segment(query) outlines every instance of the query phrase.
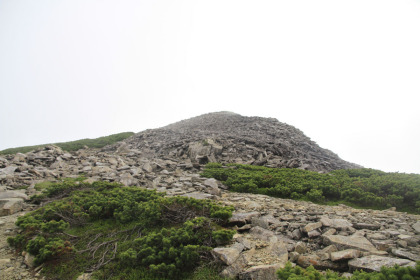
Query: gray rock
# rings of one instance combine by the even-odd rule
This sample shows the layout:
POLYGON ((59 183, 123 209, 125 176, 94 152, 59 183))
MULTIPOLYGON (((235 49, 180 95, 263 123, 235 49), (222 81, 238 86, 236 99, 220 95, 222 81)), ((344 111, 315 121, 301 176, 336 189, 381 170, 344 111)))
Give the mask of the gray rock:
POLYGON ((252 228, 251 227, 250 234, 255 238, 256 238, 260 239, 264 241, 270 241, 274 237, 276 241, 277 239, 272 231, 257 226, 252 228))
POLYGON ((213 195, 205 193, 197 192, 191 192, 193 193, 188 193, 181 196, 189 197, 197 199, 213 199, 214 197, 213 195))
POLYGON ((260 212, 256 212, 256 211, 254 212, 249 212, 239 213, 241 212, 234 213, 233 212, 232 217, 229 221, 229 224, 232 225, 236 225, 241 226, 251 222, 251 219, 255 217, 259 217, 261 215, 260 212))
POLYGON ((15 171, 18 167, 13 165, 9 165, 11 166, 8 166, 4 168, 0 169, 0 174, 7 175, 13 175, 15 171))
POLYGON ((298 254, 302 254, 306 253, 307 248, 306 243, 302 242, 298 242, 295 247, 295 252, 300 253, 298 254))
POLYGON ((3 191, 5 192, 0 192, 0 201, 1 199, 14 198, 21 198, 25 200, 28 200, 29 198, 25 193, 18 191, 3 191))
POLYGON ((258 280, 262 279, 267 280, 276 280, 278 279, 276 273, 276 271, 280 268, 285 266, 281 264, 272 264, 268 265, 261 265, 252 267, 243 272, 238 275, 239 280, 258 280))
POLYGON ((391 250, 392 254, 398 257, 408 259, 415 261, 420 261, 420 255, 412 253, 406 250, 396 249, 395 248, 391 250))
POLYGON ((8 199, 4 199, 0 200, 0 216, 4 216, 11 215, 17 212, 22 210, 23 206, 23 199, 19 198, 6 198, 8 199))
POLYGON ((357 258, 361 256, 361 252, 359 250, 353 249, 349 249, 341 251, 333 252, 332 252, 330 257, 332 261, 339 261, 357 258))
POLYGON ((151 164, 149 163, 151 162, 147 162, 143 165, 142 169, 145 171, 150 173, 153 172, 153 168, 151 164))
POLYGON ((319 228, 322 227, 322 223, 321 222, 317 222, 315 223, 310 223, 305 226, 304 225, 303 231, 307 233, 314 230, 319 228))
POLYGON ((362 223, 357 223, 353 224, 353 226, 355 229, 361 229, 376 230, 380 229, 381 225, 376 224, 362 223))
POLYGON ((323 241, 325 245, 335 245, 339 250, 350 249, 357 249, 363 251, 374 252, 378 251, 377 250, 373 244, 369 242, 366 238, 357 233, 350 236, 332 235, 328 235, 323 237, 323 241))
POLYGON ((214 248, 212 251, 213 256, 216 258, 221 260, 224 264, 228 265, 232 265, 238 258, 242 250, 238 250, 240 249, 236 247, 232 247, 228 248, 214 248))
POLYGON ((420 233, 420 221, 417 221, 416 223, 412 225, 412 228, 418 233, 420 233))
POLYGON ((215 178, 211 178, 209 179, 208 179, 203 182, 204 186, 208 187, 206 189, 206 190, 208 193, 219 196, 221 193, 221 192, 218 186, 217 180, 213 179, 215 178))
POLYGON ((415 268, 416 263, 412 261, 404 259, 400 259, 387 257, 374 255, 370 255, 361 258, 350 260, 348 263, 350 271, 359 270, 364 270, 370 272, 376 271, 379 272, 382 266, 391 267, 395 265, 406 267, 410 266, 415 268))

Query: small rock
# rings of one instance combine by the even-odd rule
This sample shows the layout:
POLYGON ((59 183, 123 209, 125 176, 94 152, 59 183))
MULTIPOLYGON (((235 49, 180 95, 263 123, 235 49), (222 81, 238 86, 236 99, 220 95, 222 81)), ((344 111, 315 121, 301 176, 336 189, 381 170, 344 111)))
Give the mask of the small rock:
POLYGON ((302 242, 298 242, 295 247, 295 252, 300 253, 298 254, 302 254, 306 253, 307 248, 306 243, 302 242))
POLYGON ((321 222, 317 222, 315 223, 310 223, 308 224, 303 228, 304 232, 308 233, 309 232, 319 228, 322 227, 322 223, 321 222))

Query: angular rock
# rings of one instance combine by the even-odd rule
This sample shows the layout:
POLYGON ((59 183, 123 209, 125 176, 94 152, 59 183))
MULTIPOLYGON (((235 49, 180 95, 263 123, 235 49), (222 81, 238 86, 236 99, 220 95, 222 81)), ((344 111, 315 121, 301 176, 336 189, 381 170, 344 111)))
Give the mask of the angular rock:
POLYGON ((245 268, 250 261, 252 257, 255 253, 255 249, 251 249, 251 250, 241 253, 240 255, 234 263, 223 270, 220 275, 223 277, 230 278, 235 278, 240 272, 244 271, 245 268))
POLYGON ((311 264, 314 268, 322 270, 331 269, 329 270, 343 271, 347 270, 347 265, 346 263, 334 262, 327 260, 322 260, 319 256, 313 254, 309 255, 303 256, 302 255, 298 257, 297 264, 305 268, 311 266, 311 264))
POLYGON ((331 253, 331 257, 330 257, 332 261, 339 261, 357 258, 361 256, 361 252, 359 250, 353 249, 348 249, 346 250, 334 252, 331 253))
POLYGON ((376 230, 380 229, 381 225, 376 224, 362 223, 357 223, 353 224, 353 226, 355 229, 361 229, 376 230))
POLYGON ((338 229, 344 229, 349 228, 353 226, 354 225, 347 220, 345 219, 333 219, 333 222, 332 227, 338 229))
POLYGON ((326 245, 335 245, 339 250, 350 249, 357 249, 361 251, 363 251, 374 252, 378 250, 364 237, 356 233, 351 236, 332 235, 328 235, 323 237, 323 243, 326 245))
POLYGON ((260 212, 247 212, 243 213, 234 213, 233 212, 232 217, 229 221, 229 225, 234 225, 241 226, 251 222, 251 219, 254 217, 258 217, 261 215, 260 212))
POLYGON ((224 264, 229 265, 233 264, 238 258, 242 250, 239 250, 239 248, 232 247, 230 248, 214 248, 212 251, 213 256, 216 258, 221 260, 224 264))
POLYGON ((406 267, 415 267, 416 263, 412 261, 404 259, 400 259, 388 257, 374 255, 371 255, 360 258, 351 260, 348 263, 350 271, 359 270, 363 270, 369 272, 375 271, 379 272, 382 266, 391 267, 395 265, 406 267))
POLYGON ((4 216, 11 215, 17 212, 22 210, 23 206, 23 199, 21 198, 6 198, 8 199, 4 199, 0 200, 0 216, 4 216))
POLYGON ((303 231, 307 233, 314 230, 319 228, 322 227, 322 223, 321 222, 317 222, 315 223, 310 223, 305 226, 304 225, 303 231))
POLYGON ((310 238, 314 238, 319 236, 322 234, 318 231, 320 230, 313 230, 309 232, 308 233, 308 237, 310 238))
POLYGON ((408 259, 415 261, 420 261, 420 255, 411 253, 411 252, 405 250, 397 249, 393 248, 392 251, 391 250, 392 254, 398 257, 408 259))
POLYGON ((216 195, 220 195, 221 193, 221 192, 218 186, 217 180, 213 178, 209 178, 211 179, 208 179, 203 182, 204 186, 208 187, 206 189, 207 193, 208 192, 211 194, 216 195))
POLYGON ((4 192, 0 192, 0 199, 15 198, 21 198, 25 200, 28 200, 29 198, 25 193, 18 191, 2 191, 4 192))
POLYGON ((295 252, 300 253, 298 254, 302 254, 306 253, 307 248, 306 243, 302 242, 298 242, 295 247, 295 252))
POLYGON ((412 225, 412 228, 418 233, 420 233, 420 221, 417 221, 416 223, 412 225))
POLYGON ((275 242, 277 239, 272 231, 268 230, 265 229, 258 226, 251 228, 250 232, 249 233, 255 238, 262 239, 260 240, 267 241, 271 241, 274 237, 275 242))
POLYGON ((262 279, 267 280, 276 280, 278 279, 276 273, 276 272, 279 268, 284 267, 284 264, 272 264, 268 265, 261 265, 252 267, 243 272, 238 275, 239 280, 258 280, 262 279))
POLYGON ((213 195, 205 193, 197 192, 191 192, 193 193, 188 193, 181 196, 189 197, 197 199, 213 199, 214 197, 213 195))

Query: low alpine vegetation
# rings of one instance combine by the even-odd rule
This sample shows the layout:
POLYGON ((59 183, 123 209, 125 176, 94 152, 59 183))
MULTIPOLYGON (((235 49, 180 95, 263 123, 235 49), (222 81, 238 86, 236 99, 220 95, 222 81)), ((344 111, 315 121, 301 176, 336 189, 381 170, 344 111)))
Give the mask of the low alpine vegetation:
MULTIPOLYGON (((125 132, 121 133, 115 134, 92 139, 82 139, 74 141, 55 143, 53 144, 61 148, 66 151, 76 151, 81 149, 86 146, 90 148, 101 148, 107 145, 110 145, 123 140, 133 135, 133 132, 125 132)), ((52 144, 45 144, 45 145, 26 146, 14 148, 11 148, 0 151, 0 154, 5 154, 26 153, 52 144)))
POLYGON ((216 163, 208 163, 201 176, 215 178, 223 182, 232 191, 270 195, 276 197, 307 200, 319 203, 344 203, 354 206, 382 209, 390 207, 395 207, 401 211, 420 213, 420 175, 412 174, 388 173, 371 169, 355 169, 339 170, 326 174, 321 174, 316 172, 297 169, 282 169, 248 165, 230 164, 226 166, 216 163))
POLYGON ((54 183, 46 187, 43 194, 32 198, 34 202, 47 204, 37 210, 19 218, 17 223, 22 233, 8 239, 9 244, 20 250, 24 250, 35 256, 34 265, 44 264, 43 272, 48 279, 74 279, 83 272, 94 272, 94 277, 104 279, 188 279, 196 268, 211 258, 209 252, 213 247, 229 243, 235 231, 222 227, 231 216, 233 209, 229 207, 224 207, 207 200, 199 200, 183 197, 165 197, 160 193, 135 187, 123 187, 119 184, 104 182, 85 183, 79 180, 66 180, 59 183, 54 183))
POLYGON ((385 267, 382 267, 380 272, 370 272, 356 271, 350 278, 344 277, 339 276, 339 274, 335 272, 329 271, 322 273, 318 271, 311 266, 306 269, 304 269, 298 266, 292 267, 291 263, 287 263, 284 269, 277 270, 277 275, 280 280, 325 280, 329 279, 334 280, 395 280, 399 279, 404 280, 416 280, 420 279, 420 263, 417 263, 416 268, 408 267, 401 267, 397 266, 389 268, 385 267))

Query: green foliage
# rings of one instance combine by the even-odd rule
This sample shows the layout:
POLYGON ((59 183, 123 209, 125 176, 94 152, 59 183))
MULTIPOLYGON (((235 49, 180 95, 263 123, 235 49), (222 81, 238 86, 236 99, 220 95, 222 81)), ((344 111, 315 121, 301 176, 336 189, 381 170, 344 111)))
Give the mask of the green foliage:
POLYGON ((44 264, 45 276, 52 275, 61 279, 73 279, 77 274, 87 270, 96 271, 97 275, 104 273, 127 275, 128 280, 135 275, 145 275, 143 279, 153 279, 152 275, 165 279, 182 279, 205 260, 210 249, 215 246, 229 243, 235 232, 221 227, 232 215, 233 207, 224 207, 208 200, 200 200, 184 197, 164 197, 164 194, 135 187, 123 187, 119 184, 104 182, 85 183, 80 178, 51 184, 45 188, 43 194, 34 198, 35 202, 51 201, 44 206, 17 219, 16 225, 21 229, 20 234, 8 239, 9 244, 19 250, 25 250, 34 255, 36 265, 44 264), (131 271, 134 266, 137 271, 131 271))
MULTIPOLYGON (((90 148, 101 148, 108 145, 121 141, 133 135, 133 132, 124 132, 122 133, 114 134, 107 136, 97 138, 93 139, 83 139, 74 141, 58 143, 53 144, 67 151, 76 151, 83 148, 86 146, 90 148)), ((46 146, 52 144, 45 144, 43 145, 27 146, 7 149, 0 151, 0 154, 5 154, 26 153, 32 151, 36 149, 44 148, 46 146)))
POLYGON ((382 267, 380 272, 371 272, 357 271, 349 278, 341 277, 338 273, 329 271, 322 273, 316 270, 311 266, 306 269, 297 266, 293 268, 290 262, 286 264, 285 268, 281 269, 277 271, 277 275, 280 280, 322 280, 326 279, 343 280, 400 280, 398 279, 407 280, 420 280, 420 263, 418 262, 415 268, 409 267, 401 267, 397 266, 391 267, 382 267))
POLYGON ((420 175, 414 174, 387 173, 371 169, 359 169, 339 170, 326 174, 296 169, 284 169, 235 164, 230 164, 226 166, 216 163, 208 163, 201 176, 216 178, 228 186, 231 191, 264 194, 282 198, 303 199, 319 203, 344 203, 354 206, 382 209, 394 206, 399 210, 416 213, 420 213, 420 175))

